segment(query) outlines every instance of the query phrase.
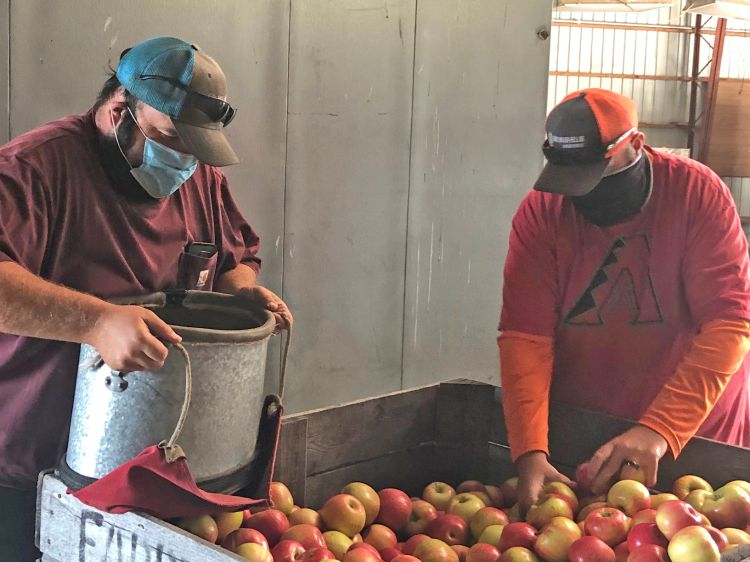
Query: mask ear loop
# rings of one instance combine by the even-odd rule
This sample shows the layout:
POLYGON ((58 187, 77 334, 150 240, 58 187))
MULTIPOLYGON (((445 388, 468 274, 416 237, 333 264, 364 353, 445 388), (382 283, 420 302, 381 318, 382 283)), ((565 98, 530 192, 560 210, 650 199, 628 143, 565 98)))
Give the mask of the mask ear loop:
MULTIPOLYGON (((115 124, 111 106, 111 101, 109 104, 109 112, 112 126, 113 126, 114 135, 116 142, 118 148, 121 154, 130 168, 133 169, 133 167, 122 148, 119 141, 118 134, 118 130, 115 124)), ((129 106, 127 111, 130 111, 129 106)), ((138 125, 137 122, 136 120, 136 125, 138 125)), ((132 117, 132 111, 131 114, 132 117)))

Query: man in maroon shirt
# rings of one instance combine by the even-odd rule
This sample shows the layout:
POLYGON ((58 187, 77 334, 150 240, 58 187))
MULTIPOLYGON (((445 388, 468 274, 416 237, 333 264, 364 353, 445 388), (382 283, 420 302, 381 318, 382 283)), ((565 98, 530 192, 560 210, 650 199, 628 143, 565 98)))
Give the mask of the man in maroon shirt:
POLYGON ((173 288, 213 290, 250 296, 261 301, 275 314, 278 330, 292 323, 290 312, 278 296, 256 283, 258 238, 242 216, 230 194, 227 181, 218 167, 239 162, 222 131, 235 114, 226 99, 226 79, 217 63, 194 46, 175 38, 159 37, 144 42, 123 53, 115 75, 108 80, 91 111, 43 125, 0 148, 0 425, 0 561, 10 562, 36 559, 33 543, 36 477, 39 471, 57 464, 65 447, 72 405, 80 343, 94 345, 108 366, 117 371, 159 370, 168 355, 167 345, 181 341, 179 336, 152 312, 140 307, 109 304, 105 299, 142 294, 173 288))

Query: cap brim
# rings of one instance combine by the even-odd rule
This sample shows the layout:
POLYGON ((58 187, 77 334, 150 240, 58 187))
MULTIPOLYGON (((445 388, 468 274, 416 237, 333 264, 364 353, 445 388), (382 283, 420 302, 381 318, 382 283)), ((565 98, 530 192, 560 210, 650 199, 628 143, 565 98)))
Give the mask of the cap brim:
POLYGON ((189 124, 173 119, 173 123, 182 142, 187 150, 203 163, 220 167, 239 163, 240 160, 226 138, 222 129, 211 129, 189 124))
POLYGON ((567 196, 582 196, 590 192, 600 181, 608 164, 606 159, 590 164, 560 166, 548 162, 534 185, 534 190, 561 194, 567 196))

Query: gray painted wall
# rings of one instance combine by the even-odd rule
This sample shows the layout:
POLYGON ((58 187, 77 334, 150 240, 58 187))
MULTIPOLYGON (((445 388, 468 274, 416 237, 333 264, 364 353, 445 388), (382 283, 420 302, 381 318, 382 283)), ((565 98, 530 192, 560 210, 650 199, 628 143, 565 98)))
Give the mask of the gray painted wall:
MULTIPOLYGON (((244 162, 227 170, 237 201, 262 238, 263 282, 286 298, 297 319, 286 400, 291 412, 456 377, 497 381, 495 331, 500 303, 501 274, 511 216, 542 164, 540 149, 545 108, 549 45, 535 35, 538 27, 550 25, 551 0, 132 0, 126 3, 112 0, 0 0, 0 137, 4 140, 64 114, 85 111, 122 49, 151 35, 170 34, 195 42, 220 61, 230 79, 230 99, 240 110, 228 133, 244 162)), ((279 347, 275 341, 269 369, 269 388, 274 387, 279 347)))

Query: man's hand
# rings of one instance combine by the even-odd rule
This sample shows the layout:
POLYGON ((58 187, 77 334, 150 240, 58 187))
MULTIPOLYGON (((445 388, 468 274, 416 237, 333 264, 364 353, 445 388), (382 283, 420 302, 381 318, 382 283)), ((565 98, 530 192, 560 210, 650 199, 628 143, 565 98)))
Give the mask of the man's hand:
POLYGON ((574 487, 575 483, 555 469, 549 462, 545 453, 538 451, 531 451, 518 458, 516 464, 519 473, 518 492, 518 502, 521 515, 524 516, 531 505, 537 502, 545 484, 551 482, 558 481, 574 487))
POLYGON ((131 306, 109 305, 101 314, 83 341, 93 346, 112 370, 125 372, 158 370, 163 366, 168 354, 168 350, 164 343, 170 344, 181 342, 181 337, 173 331, 171 327, 151 311, 139 306, 131 306))
POLYGON ((590 461, 589 473, 592 483, 591 489, 594 494, 601 494, 605 492, 613 480, 640 472, 646 486, 652 486, 656 484, 658 467, 659 462, 667 450, 667 441, 656 432, 642 425, 637 425, 600 447, 590 461))
POLYGON ((255 285, 251 287, 242 289, 236 294, 248 297, 250 299, 264 303, 267 309, 273 313, 276 323, 275 333, 279 333, 282 329, 288 329, 293 323, 293 318, 286 304, 275 293, 264 287, 259 285, 255 285))

